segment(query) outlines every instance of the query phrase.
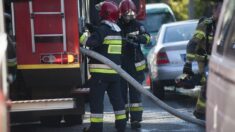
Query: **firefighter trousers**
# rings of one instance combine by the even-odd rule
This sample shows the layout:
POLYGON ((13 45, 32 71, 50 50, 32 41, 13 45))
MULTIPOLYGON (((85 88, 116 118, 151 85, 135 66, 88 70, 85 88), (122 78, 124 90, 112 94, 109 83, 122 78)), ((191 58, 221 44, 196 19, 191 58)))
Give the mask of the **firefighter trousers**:
POLYGON ((104 75, 100 74, 102 75, 92 75, 90 82, 90 107, 91 115, 90 119, 91 123, 90 130, 92 132, 102 132, 103 130, 103 108, 104 108, 103 104, 105 91, 107 91, 111 104, 112 104, 115 115, 115 127, 116 127, 118 131, 125 131, 126 124, 125 105, 123 100, 121 96, 120 83, 120 79, 121 79, 119 75, 104 75))
MULTIPOLYGON (((142 117, 143 109, 142 102, 141 93, 134 88, 133 86, 123 79, 121 80, 122 96, 125 103, 125 107, 126 111, 127 120, 129 120, 129 114, 130 116, 130 120, 131 122, 138 121, 138 122, 142 121, 142 117)), ((131 76, 137 80, 141 85, 144 79, 144 75, 142 74, 136 74, 131 76)), ((131 75, 130 72, 129 74, 131 75)))

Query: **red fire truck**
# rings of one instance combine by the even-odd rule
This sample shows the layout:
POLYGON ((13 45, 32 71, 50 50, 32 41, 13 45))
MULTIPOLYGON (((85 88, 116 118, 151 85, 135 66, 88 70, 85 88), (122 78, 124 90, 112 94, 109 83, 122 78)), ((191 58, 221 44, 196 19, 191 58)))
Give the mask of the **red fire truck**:
MULTIPOLYGON (((84 23, 89 22, 96 24, 98 17, 88 17, 98 12, 94 9, 95 5, 102 0, 14 0, 11 4, 12 26, 12 34, 16 42, 17 68, 16 80, 10 90, 10 96, 12 101, 11 118, 17 121, 26 120, 26 116, 39 116, 42 123, 60 123, 62 118, 69 123, 82 123, 82 116, 84 113, 84 94, 73 95, 72 92, 74 88, 80 88, 86 82, 87 78, 86 58, 79 52, 79 31, 82 32, 84 23)), ((145 0, 135 0, 134 2, 139 6, 139 18, 143 18, 145 14, 145 0)))

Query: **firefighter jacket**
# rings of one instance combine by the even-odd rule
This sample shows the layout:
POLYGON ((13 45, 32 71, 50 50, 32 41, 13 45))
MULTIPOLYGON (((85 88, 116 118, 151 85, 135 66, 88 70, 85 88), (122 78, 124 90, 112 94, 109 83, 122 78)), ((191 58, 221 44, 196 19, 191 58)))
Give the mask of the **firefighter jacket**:
POLYGON ((133 20, 127 24, 122 21, 122 19, 119 20, 118 24, 122 30, 121 33, 124 40, 123 43, 124 43, 123 45, 122 52, 123 50, 122 59, 122 65, 124 65, 129 66, 134 65, 136 72, 138 72, 143 71, 146 67, 146 61, 144 56, 141 50, 140 44, 149 44, 150 40, 150 36, 146 31, 143 25, 137 21, 135 20, 133 20))
MULTIPOLYGON (((99 53, 104 56, 106 57, 118 65, 121 65, 121 59, 122 41, 120 31, 121 31, 117 24, 109 22, 110 21, 102 21, 100 26, 96 28, 96 29, 86 41, 86 46, 87 46, 92 50, 99 53)), ((89 62, 89 69, 91 74, 117 74, 117 72, 107 65, 99 61, 92 58, 91 58, 89 62)), ((82 41, 86 40, 80 38, 80 42, 82 39, 82 41)), ((83 42, 82 42, 80 43, 85 43, 83 42)))
POLYGON ((209 56, 211 53, 212 46, 215 29, 215 23, 213 22, 213 18, 205 18, 205 19, 198 23, 197 27, 192 39, 189 42, 187 46, 187 54, 186 56, 187 62, 191 62, 194 61, 207 63, 209 58, 209 56))

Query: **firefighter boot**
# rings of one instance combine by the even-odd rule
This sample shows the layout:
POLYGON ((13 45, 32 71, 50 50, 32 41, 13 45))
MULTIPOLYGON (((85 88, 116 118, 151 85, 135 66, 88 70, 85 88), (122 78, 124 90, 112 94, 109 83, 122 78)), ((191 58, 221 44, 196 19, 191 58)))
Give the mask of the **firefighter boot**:
POLYGON ((199 94, 199 97, 197 101, 196 107, 193 113, 196 118, 203 120, 205 120, 205 99, 203 99, 199 94))
POLYGON ((133 129, 137 129, 141 128, 141 125, 139 121, 135 121, 131 122, 131 128, 133 129))
POLYGON ((90 131, 89 127, 85 127, 84 129, 83 127, 83 132, 90 132, 90 131))

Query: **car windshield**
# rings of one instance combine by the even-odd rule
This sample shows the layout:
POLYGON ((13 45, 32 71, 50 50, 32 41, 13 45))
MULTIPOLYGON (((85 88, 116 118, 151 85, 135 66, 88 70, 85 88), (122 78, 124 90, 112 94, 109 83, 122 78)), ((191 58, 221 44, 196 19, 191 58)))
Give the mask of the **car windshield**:
POLYGON ((171 26, 167 27, 165 32, 164 37, 163 43, 175 42, 182 41, 186 41, 191 39, 193 35, 196 28, 197 23, 192 23, 188 24, 183 24, 171 26))
POLYGON ((152 14, 147 14, 147 16, 145 20, 143 21, 142 22, 145 27, 147 30, 147 31, 151 33, 152 32, 158 32, 162 24, 167 23, 175 21, 174 20, 171 14, 169 13, 150 13, 152 14))

